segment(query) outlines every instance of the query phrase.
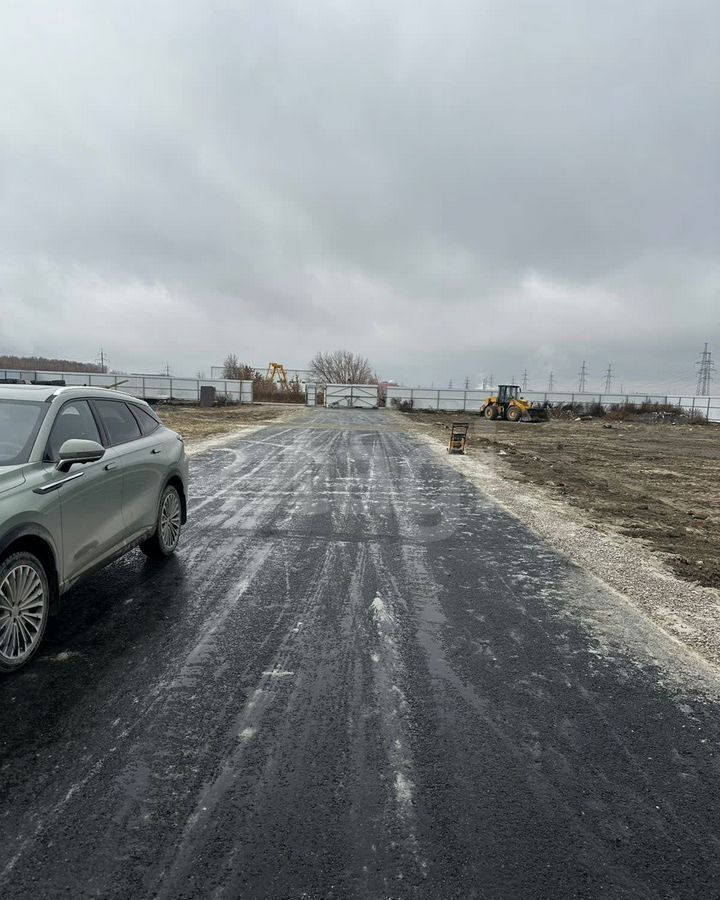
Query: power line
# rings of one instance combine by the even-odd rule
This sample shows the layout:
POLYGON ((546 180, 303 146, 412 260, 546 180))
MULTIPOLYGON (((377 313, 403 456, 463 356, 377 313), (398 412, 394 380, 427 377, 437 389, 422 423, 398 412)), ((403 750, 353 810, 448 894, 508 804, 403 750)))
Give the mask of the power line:
POLYGON ((705 341, 704 349, 701 353, 700 358, 695 364, 698 368, 698 376, 696 393, 700 396, 708 396, 710 392, 710 384, 713 378, 713 372, 715 367, 711 353, 708 349, 708 343, 705 341))
POLYGON ((610 393, 612 385, 613 377, 612 370, 612 366, 609 362, 608 368, 605 374, 605 382, 604 393, 610 393))
POLYGON ((581 369, 579 375, 579 387, 578 389, 580 393, 584 393, 586 390, 587 373, 586 362, 587 361, 583 360, 581 369))

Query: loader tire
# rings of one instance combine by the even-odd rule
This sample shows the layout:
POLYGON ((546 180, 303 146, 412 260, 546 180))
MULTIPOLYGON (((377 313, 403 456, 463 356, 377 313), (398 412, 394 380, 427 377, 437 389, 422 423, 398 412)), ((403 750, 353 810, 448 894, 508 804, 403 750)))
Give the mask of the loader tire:
POLYGON ((488 404, 484 411, 484 415, 486 419, 492 420, 496 419, 498 414, 496 407, 488 404))
POLYGON ((514 406, 510 406, 507 411, 506 416, 507 420, 513 422, 519 421, 522 416, 521 410, 514 406))

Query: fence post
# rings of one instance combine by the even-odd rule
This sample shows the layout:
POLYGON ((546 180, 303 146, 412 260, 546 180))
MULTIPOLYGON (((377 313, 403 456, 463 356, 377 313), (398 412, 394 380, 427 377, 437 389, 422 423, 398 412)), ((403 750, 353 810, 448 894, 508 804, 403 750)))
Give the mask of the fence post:
POLYGON ((436 408, 439 412, 440 408, 440 390, 438 390, 437 393, 437 401, 436 408))
POLYGON ((709 423, 710 419, 710 408, 711 398, 708 398, 707 408, 706 419, 709 423))
POLYGON ((172 401, 173 397, 172 382, 172 378, 169 379, 170 391, 170 398, 172 401))
POLYGON ((695 408, 695 402, 696 398, 694 395, 692 399, 691 416, 694 414, 695 408))
POLYGON ((574 391, 571 395, 571 403, 574 404, 574 400, 575 396, 574 391))
POLYGON ((467 401, 467 390, 464 391, 463 406, 463 411, 466 411, 467 401))
POLYGON ((145 378, 146 377, 142 376, 142 395, 144 400, 146 397, 146 391, 145 378))

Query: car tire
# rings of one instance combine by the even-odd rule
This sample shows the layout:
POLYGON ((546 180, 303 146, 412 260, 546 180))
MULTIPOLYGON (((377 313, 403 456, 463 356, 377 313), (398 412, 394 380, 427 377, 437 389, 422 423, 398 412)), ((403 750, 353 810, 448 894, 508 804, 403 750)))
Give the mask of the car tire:
POLYGON ((44 565, 35 555, 28 552, 17 552, 0 562, 0 673, 10 673, 16 671, 28 662, 36 652, 42 640, 47 623, 50 600, 50 588, 48 576, 44 565))
POLYGON ((180 496, 177 489, 172 485, 167 485, 162 494, 159 503, 155 531, 152 537, 140 544, 140 549, 150 558, 162 558, 171 555, 175 550, 179 541, 182 525, 182 505, 180 496))

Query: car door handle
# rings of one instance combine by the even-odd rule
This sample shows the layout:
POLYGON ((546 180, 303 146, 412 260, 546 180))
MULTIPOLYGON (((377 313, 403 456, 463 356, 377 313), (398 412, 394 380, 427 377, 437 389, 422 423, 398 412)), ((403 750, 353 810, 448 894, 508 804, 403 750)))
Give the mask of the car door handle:
POLYGON ((113 470, 117 468, 117 463, 111 462, 104 466, 105 471, 109 471, 113 470))
POLYGON ((157 448, 153 448, 151 451, 152 454, 158 454, 162 452, 162 449, 157 448))

